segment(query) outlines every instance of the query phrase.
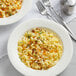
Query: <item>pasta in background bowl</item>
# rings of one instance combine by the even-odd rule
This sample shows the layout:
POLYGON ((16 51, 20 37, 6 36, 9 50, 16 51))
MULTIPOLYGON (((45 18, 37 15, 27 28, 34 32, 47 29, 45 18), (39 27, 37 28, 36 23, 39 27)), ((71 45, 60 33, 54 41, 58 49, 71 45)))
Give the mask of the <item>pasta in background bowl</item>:
POLYGON ((1 0, 0 3, 0 18, 3 18, 11 16, 17 13, 19 13, 17 12, 21 9, 23 1, 24 0, 1 0))
POLYGON ((6 25, 14 23, 18 21, 23 17, 24 17, 24 14, 25 16, 30 9, 31 9, 33 0, 1 0, 0 3, 0 25, 6 25), (12 1, 13 1, 13 2, 12 3, 12 1))
MULTIPOLYGON (((68 65, 70 63, 73 53, 73 47, 72 42, 69 35, 68 34, 68 33, 65 28, 61 26, 61 25, 49 20, 45 19, 33 19, 29 20, 21 24, 14 30, 9 39, 8 44, 8 48, 7 46, 8 51, 8 55, 10 60, 12 64, 18 71, 24 75, 31 76, 51 76, 49 75, 55 76, 62 72, 68 65), (27 67, 24 63, 23 64, 19 57, 18 53, 18 42, 23 36, 25 33, 31 29, 38 28, 38 27, 42 28, 46 28, 54 31, 60 38, 63 44, 63 50, 62 57, 60 57, 60 60, 52 67, 46 69, 46 71, 43 67, 44 70, 40 70, 32 68, 27 67)), ((28 36, 26 37, 30 38, 30 36, 28 36)), ((25 37, 27 35, 26 33, 25 37)), ((19 44, 20 45, 21 45, 23 44, 19 44)))

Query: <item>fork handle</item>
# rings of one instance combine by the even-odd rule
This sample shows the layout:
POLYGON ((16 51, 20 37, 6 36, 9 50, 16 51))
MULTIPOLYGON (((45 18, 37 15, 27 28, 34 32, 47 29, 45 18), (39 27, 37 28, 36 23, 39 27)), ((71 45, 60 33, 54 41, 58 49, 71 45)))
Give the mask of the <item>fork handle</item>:
POLYGON ((52 16, 48 12, 46 15, 49 19, 51 18, 52 19, 56 22, 58 21, 52 16), (49 18, 49 17, 51 17, 49 18))
POLYGON ((62 23, 63 25, 67 30, 72 38, 76 41, 76 36, 67 25, 64 21, 62 23))

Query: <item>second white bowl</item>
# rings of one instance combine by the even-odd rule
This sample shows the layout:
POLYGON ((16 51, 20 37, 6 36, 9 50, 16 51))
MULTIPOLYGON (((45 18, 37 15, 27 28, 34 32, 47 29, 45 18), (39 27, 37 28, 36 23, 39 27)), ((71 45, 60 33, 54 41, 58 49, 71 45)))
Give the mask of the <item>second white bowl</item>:
POLYGON ((23 0, 22 8, 19 10, 19 12, 14 15, 4 18, 0 18, 0 25, 6 25, 14 23, 18 21, 23 17, 24 17, 24 14, 25 16, 30 9, 31 9, 33 0, 23 0))

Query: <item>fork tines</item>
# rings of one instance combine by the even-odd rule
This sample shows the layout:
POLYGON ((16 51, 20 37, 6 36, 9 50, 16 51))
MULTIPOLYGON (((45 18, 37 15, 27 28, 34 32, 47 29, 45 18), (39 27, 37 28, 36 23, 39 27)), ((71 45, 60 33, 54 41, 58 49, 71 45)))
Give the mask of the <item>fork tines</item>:
POLYGON ((45 10, 45 8, 41 2, 39 1, 38 0, 36 4, 38 9, 40 12, 41 12, 45 10))
POLYGON ((43 3, 47 2, 46 3, 50 1, 48 0, 42 0, 43 3))

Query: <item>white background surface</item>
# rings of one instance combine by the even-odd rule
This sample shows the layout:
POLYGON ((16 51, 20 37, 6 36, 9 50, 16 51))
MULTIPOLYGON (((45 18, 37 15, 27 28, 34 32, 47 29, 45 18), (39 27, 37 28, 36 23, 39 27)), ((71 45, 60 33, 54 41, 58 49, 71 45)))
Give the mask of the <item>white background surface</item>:
MULTIPOLYGON (((36 6, 34 5, 30 12, 21 20, 16 23, 6 26, 0 26, 0 56, 5 54, 6 52, 7 54, 7 45, 8 39, 10 35, 14 28, 24 21, 25 21, 30 18, 47 18, 42 16, 41 16, 36 8, 36 6)), ((0 61, 0 76, 24 76, 22 75, 18 72, 17 72, 13 66, 11 64, 7 56, 5 57, 1 60, 0 61)), ((58 76, 76 76, 76 42, 73 41, 74 51, 73 57, 71 62, 65 71, 58 76)), ((75 34, 76 32, 76 19, 74 19, 67 25, 70 27, 75 34)))

